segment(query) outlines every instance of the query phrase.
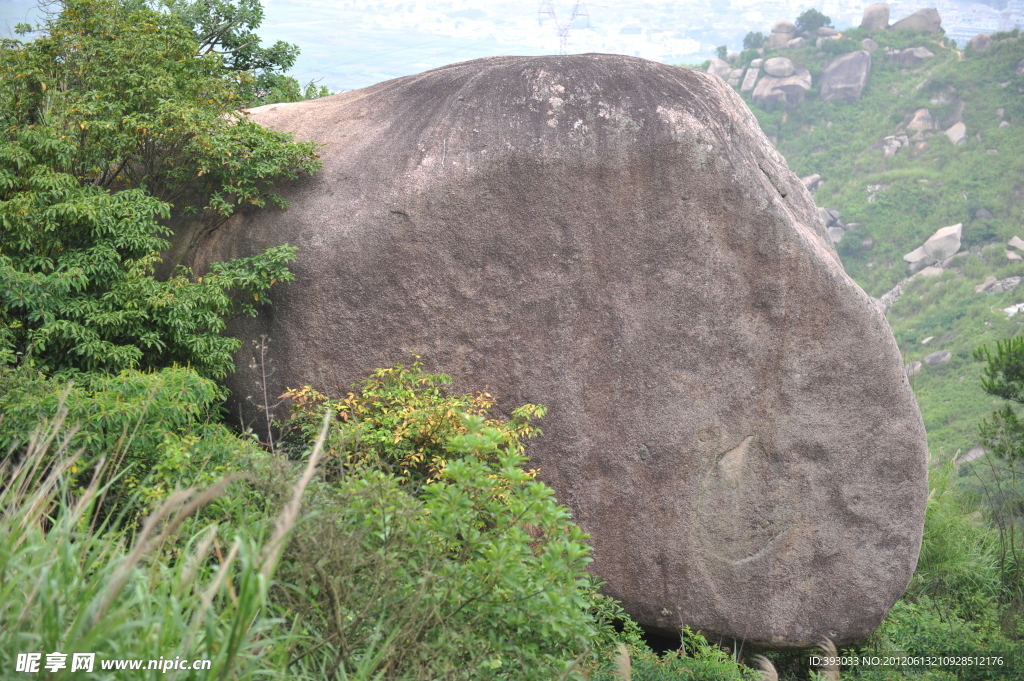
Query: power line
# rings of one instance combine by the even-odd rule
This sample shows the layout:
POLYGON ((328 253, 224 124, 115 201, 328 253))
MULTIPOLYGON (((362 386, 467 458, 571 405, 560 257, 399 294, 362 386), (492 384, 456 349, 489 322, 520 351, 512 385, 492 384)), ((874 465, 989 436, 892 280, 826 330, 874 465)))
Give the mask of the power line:
POLYGON ((553 0, 542 0, 539 7, 538 14, 538 24, 540 24, 544 15, 549 15, 555 25, 556 31, 559 38, 560 50, 559 54, 565 54, 569 31, 573 24, 576 20, 582 18, 586 20, 586 27, 589 27, 589 15, 583 2, 577 2, 574 4, 571 16, 567 22, 563 23, 558 20, 554 6, 553 0))

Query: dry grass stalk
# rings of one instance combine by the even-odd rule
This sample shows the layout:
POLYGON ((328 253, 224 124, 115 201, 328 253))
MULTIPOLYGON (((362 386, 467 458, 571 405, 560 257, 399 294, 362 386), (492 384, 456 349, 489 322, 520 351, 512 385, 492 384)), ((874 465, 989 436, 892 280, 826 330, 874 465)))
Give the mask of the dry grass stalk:
POLYGON ((761 672, 762 681, 778 681, 778 674, 772 662, 767 658, 762 655, 755 655, 752 659, 753 662, 761 672))
MULTIPOLYGON (((838 664, 831 664, 827 665, 823 665, 819 667, 819 672, 822 676, 823 681, 839 681, 840 677, 840 669, 838 664)), ((824 637, 817 647, 822 652, 826 658, 832 658, 833 661, 837 660, 839 656, 836 646, 831 639, 824 637)))
POLYGON ((275 526, 275 532, 271 539, 264 547, 261 558, 261 573, 268 581, 284 547, 285 538, 292 528, 297 520, 303 494, 313 476, 323 451, 323 447, 331 421, 331 410, 325 413, 322 427, 303 474, 297 483, 293 486, 291 498, 278 517, 275 526))
POLYGON ((614 675, 617 681, 631 681, 631 659, 627 648, 622 642, 616 642, 616 665, 614 675))

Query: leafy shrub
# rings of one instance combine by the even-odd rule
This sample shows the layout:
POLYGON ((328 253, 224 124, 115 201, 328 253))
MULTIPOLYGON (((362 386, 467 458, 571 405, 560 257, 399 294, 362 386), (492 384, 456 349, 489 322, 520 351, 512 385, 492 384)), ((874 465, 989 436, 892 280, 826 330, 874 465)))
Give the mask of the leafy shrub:
POLYGON ((838 55, 856 51, 862 49, 860 43, 845 36, 844 37, 822 41, 820 51, 829 55, 838 55))
POLYGON ((44 376, 26 367, 0 369, 0 450, 22 452, 32 447, 32 435, 39 425, 61 418, 69 425, 64 446, 76 456, 71 473, 79 486, 89 483, 96 463, 105 457, 107 464, 102 480, 111 480, 116 474, 119 483, 103 496, 102 516, 122 516, 129 523, 177 488, 208 485, 237 468, 254 451, 255 443, 241 439, 219 421, 219 404, 224 394, 216 384, 193 371, 176 367, 152 373, 124 372, 115 376, 95 376, 88 387, 69 384, 44 376))
POLYGON ((400 475, 373 468, 367 463, 347 465, 344 476, 319 489, 310 505, 316 516, 300 527, 285 556, 281 576, 290 586, 276 594, 288 611, 297 615, 309 637, 324 644, 298 653, 318 668, 328 668, 346 677, 404 679, 577 678, 579 662, 592 653, 600 632, 587 600, 589 580, 584 572, 589 550, 565 508, 556 504, 551 490, 522 470, 526 458, 509 445, 509 434, 478 415, 463 414, 463 432, 451 435, 443 448, 445 464, 418 490, 400 475))
MULTIPOLYGON (((447 462, 450 438, 466 432, 464 418, 468 415, 485 417, 491 414, 496 403, 492 396, 483 392, 472 395, 447 395, 443 389, 453 381, 447 374, 425 374, 418 357, 409 368, 401 364, 374 371, 358 390, 338 399, 331 399, 308 386, 295 390, 290 389, 282 396, 293 400, 292 417, 284 424, 283 447, 298 451, 312 442, 326 411, 337 416, 326 443, 325 456, 332 475, 338 474, 347 465, 366 463, 384 467, 404 481, 416 484, 437 480, 447 462)), ((510 453, 523 454, 524 450, 521 440, 539 436, 542 431, 531 423, 532 419, 542 418, 547 411, 543 406, 528 404, 513 410, 511 420, 505 421, 491 417, 486 423, 503 434, 502 449, 510 453)))
POLYGON ((44 36, 28 43, 0 40, 0 120, 6 133, 0 145, 0 318, 0 363, 25 362, 45 371, 70 375, 189 364, 202 374, 220 378, 230 371, 238 340, 220 337, 227 317, 252 313, 272 284, 291 279, 286 267, 296 252, 285 245, 250 258, 212 266, 208 276, 196 279, 185 269, 162 282, 153 277, 160 253, 168 247, 166 221, 174 212, 205 210, 212 220, 224 219, 243 205, 283 204, 269 189, 275 179, 316 171, 315 144, 291 144, 290 137, 265 129, 233 113, 238 95, 222 76, 219 56, 198 56, 191 32, 171 16, 113 0, 68 0, 48 22, 44 36))

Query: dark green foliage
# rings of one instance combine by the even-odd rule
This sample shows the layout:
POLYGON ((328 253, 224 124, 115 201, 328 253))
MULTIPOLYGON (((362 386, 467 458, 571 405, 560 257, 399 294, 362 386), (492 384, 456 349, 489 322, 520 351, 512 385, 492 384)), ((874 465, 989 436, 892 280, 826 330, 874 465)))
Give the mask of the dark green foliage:
POLYGON ((246 260, 214 265, 206 277, 196 279, 184 269, 165 282, 152 276, 169 231, 162 223, 175 212, 203 210, 221 220, 244 205, 283 204, 269 189, 273 180, 316 170, 315 145, 289 143, 289 137, 231 115, 238 97, 222 77, 219 56, 196 57, 192 34, 170 16, 111 0, 67 0, 62 13, 49 21, 46 35, 26 45, 9 39, 0 43, 0 72, 6 84, 0 92, 0 121, 7 133, 0 147, 0 362, 20 361, 63 375, 166 367, 174 363, 193 365, 203 375, 221 378, 230 370, 238 341, 219 336, 228 317, 254 313, 270 285, 292 278, 285 265, 295 257, 294 249, 283 246, 246 260))
POLYGON ((831 18, 812 8, 805 11, 798 16, 795 22, 796 29, 800 32, 805 32, 811 35, 812 37, 816 35, 817 29, 823 27, 832 27, 831 18))
POLYGON ((755 50, 764 46, 766 39, 765 35, 760 32, 748 32, 743 40, 743 47, 745 51, 751 49, 755 50))
POLYGON ((1024 337, 1018 336, 997 343, 994 355, 987 346, 978 347, 974 353, 975 360, 987 362, 982 374, 982 385, 986 392, 1000 398, 1024 404, 1024 337))
POLYGON ((23 367, 0 369, 0 452, 25 451, 38 425, 62 418, 68 428, 63 445, 75 458, 74 479, 85 486, 96 472, 95 465, 106 456, 103 481, 117 477, 117 483, 105 497, 101 509, 104 515, 123 516, 128 524, 173 490, 195 485, 204 486, 238 469, 239 463, 252 454, 255 443, 240 438, 219 421, 223 389, 189 369, 171 368, 151 373, 131 372, 90 376, 89 386, 71 385, 23 367))
POLYGON ((845 36, 841 38, 822 41, 821 52, 831 55, 838 55, 856 51, 861 49, 860 43, 845 36))
POLYGON ((260 37, 254 33, 262 23, 265 11, 259 0, 159 0, 158 5, 167 9, 183 24, 191 28, 198 46, 197 53, 203 55, 214 53, 221 55, 229 79, 237 84, 240 96, 239 106, 255 106, 276 102, 288 102, 309 99, 330 94, 325 87, 316 87, 312 82, 303 87, 294 79, 284 74, 294 65, 299 52, 299 46, 279 41, 268 47, 262 47, 260 37))
POLYGON ((728 50, 727 46, 723 45, 716 48, 716 54, 719 59, 725 60, 728 54, 728 50))

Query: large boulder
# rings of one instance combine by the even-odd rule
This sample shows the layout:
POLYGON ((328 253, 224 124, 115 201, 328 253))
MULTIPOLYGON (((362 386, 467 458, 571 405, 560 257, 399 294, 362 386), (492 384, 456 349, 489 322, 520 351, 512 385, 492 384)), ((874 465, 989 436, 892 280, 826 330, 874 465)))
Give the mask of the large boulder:
POLYGON ((790 21, 786 19, 779 19, 772 28, 770 33, 766 42, 766 47, 770 49, 784 49, 788 47, 789 41, 795 39, 796 30, 795 25, 790 21))
MULTIPOLYGON (((591 538, 594 571, 636 620, 655 631, 677 634, 682 624, 750 645, 808 647, 828 635, 840 644, 868 635, 904 591, 918 559, 927 493, 927 449, 923 424, 887 322, 868 296, 846 275, 806 189, 787 167, 737 93, 719 79, 691 70, 618 55, 488 58, 457 64, 330 97, 253 109, 253 121, 325 145, 319 174, 279 186, 289 209, 242 212, 215 228, 198 222, 177 226, 167 266, 182 262, 204 272, 212 261, 250 255, 285 241, 299 248, 295 283, 275 289, 273 306, 256 318, 239 318, 228 330, 246 341, 268 338, 269 393, 309 383, 338 392, 378 368, 421 354, 428 367, 454 375, 457 390, 490 390, 505 410, 527 402, 547 405, 543 437, 528 444, 532 462, 591 538)), ((228 383, 243 420, 263 415, 243 398, 263 379, 244 352, 228 383)))
POLYGON ((802 69, 789 76, 782 78, 765 75, 757 83, 751 95, 753 100, 767 109, 782 105, 792 106, 804 101, 805 93, 812 88, 812 77, 807 69, 802 69))
POLYGON ((764 63, 764 69, 766 74, 770 76, 783 78, 793 75, 796 71, 794 64, 790 59, 784 57, 768 58, 764 63))
POLYGON ((729 78, 732 71, 732 66, 726 61, 719 58, 713 58, 707 69, 708 73, 715 75, 725 80, 729 78))
POLYGON ((987 51, 992 45, 993 41, 990 35, 983 33, 981 33, 974 36, 969 42, 970 49, 974 52, 979 53, 987 51))
POLYGON ((868 81, 872 64, 871 54, 865 50, 858 51, 837 56, 826 66, 821 78, 820 89, 820 95, 823 101, 827 102, 837 99, 852 102, 859 99, 868 81))
POLYGON ((741 92, 746 93, 751 92, 754 88, 760 73, 760 69, 751 65, 751 67, 747 69, 746 73, 741 84, 741 92))
POLYGON ((870 31, 878 31, 883 30, 887 27, 890 16, 890 6, 886 3, 875 3, 865 7, 862 17, 860 28, 870 31))
POLYGON ((937 33, 941 27, 941 18, 936 8, 926 8, 917 11, 889 26, 889 30, 897 31, 902 30, 908 30, 917 32, 932 33, 937 33))

